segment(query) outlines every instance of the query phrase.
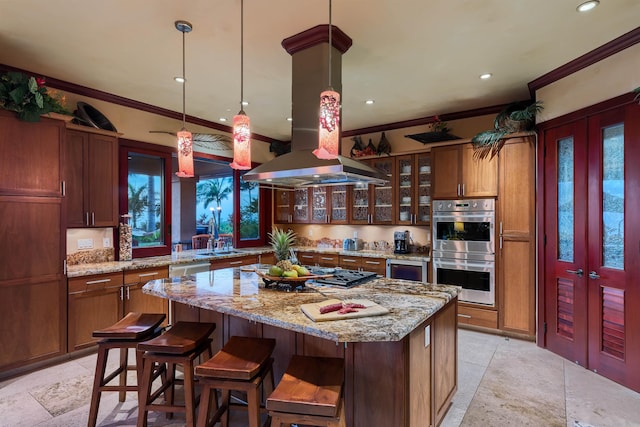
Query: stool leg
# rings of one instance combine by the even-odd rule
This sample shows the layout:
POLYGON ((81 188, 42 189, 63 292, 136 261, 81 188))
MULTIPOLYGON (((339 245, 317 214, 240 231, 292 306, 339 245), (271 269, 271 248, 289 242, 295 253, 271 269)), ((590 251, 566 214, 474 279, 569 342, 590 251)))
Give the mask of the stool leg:
POLYGON ((193 362, 194 361, 190 360, 184 363, 184 390, 185 398, 186 420, 186 426, 195 426, 195 417, 196 413, 195 408, 194 376, 194 371, 193 362))
POLYGON ((271 417, 271 426, 269 427, 281 427, 282 425, 282 421, 279 417, 274 415, 274 416, 271 417))
POLYGON ((222 404, 221 406, 223 411, 222 415, 220 419, 221 427, 228 427, 229 423, 230 402, 230 398, 231 392, 229 389, 222 389, 221 392, 222 400, 222 404))
MULTIPOLYGON (((165 399, 168 404, 172 406, 174 405, 175 386, 175 382, 176 364, 171 362, 167 362, 167 381, 169 385, 166 391, 165 395, 165 399)), ((173 419, 173 412, 166 412, 166 419, 173 419)))
POLYGON ((247 390, 248 415, 249 421, 249 427, 260 427, 260 395, 258 387, 254 387, 247 390))
POLYGON ((143 363, 142 384, 139 388, 139 407, 137 423, 137 427, 147 427, 147 417, 148 413, 147 406, 151 393, 151 384, 152 370, 154 363, 152 360, 147 360, 143 356, 143 363))
POLYGON ((101 387, 106 369, 108 349, 100 345, 99 346, 94 379, 88 424, 89 427, 96 427, 99 405, 101 394, 100 387, 101 387))
POLYGON ((119 401, 124 402, 126 398, 126 390, 123 388, 126 387, 127 382, 128 362, 128 348, 124 347, 120 349, 120 367, 121 371, 119 377, 119 384, 122 388, 119 392, 119 401))
POLYGON ((207 427, 208 425, 209 412, 211 399, 211 394, 215 395, 215 389, 213 394, 212 389, 208 384, 202 384, 202 390, 200 400, 200 407, 198 412, 197 425, 199 427, 207 427))

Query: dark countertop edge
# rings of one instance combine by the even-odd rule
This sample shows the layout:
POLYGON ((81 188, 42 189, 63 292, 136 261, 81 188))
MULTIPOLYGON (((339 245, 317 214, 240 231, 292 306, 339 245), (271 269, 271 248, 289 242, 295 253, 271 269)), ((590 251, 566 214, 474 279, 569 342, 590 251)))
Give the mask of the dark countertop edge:
MULTIPOLYGON (((115 273, 124 271, 173 265, 192 263, 199 261, 205 262, 213 260, 234 258, 249 255, 258 255, 274 251, 270 247, 262 247, 258 248, 246 248, 234 249, 237 253, 210 256, 202 255, 211 250, 190 250, 174 253, 169 255, 141 258, 137 258, 130 261, 117 261, 67 266, 67 278, 81 277, 91 275, 115 273)), ((423 256, 414 253, 408 254, 396 254, 391 252, 373 251, 349 251, 333 248, 295 247, 295 251, 322 253, 330 253, 339 255, 389 259, 387 258, 430 262, 430 256, 423 256)))

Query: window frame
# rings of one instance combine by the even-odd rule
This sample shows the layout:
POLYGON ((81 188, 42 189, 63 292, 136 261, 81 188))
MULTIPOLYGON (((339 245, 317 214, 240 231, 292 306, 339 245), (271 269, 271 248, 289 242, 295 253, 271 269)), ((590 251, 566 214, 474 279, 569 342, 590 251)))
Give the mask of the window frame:
MULTIPOLYGON (((171 202, 172 198, 171 187, 172 153, 176 151, 170 147, 166 147, 159 145, 120 138, 119 143, 119 213, 120 217, 128 213, 128 153, 133 152, 141 154, 160 157, 164 160, 164 215, 165 221, 163 245, 139 248, 134 247, 132 250, 132 258, 139 258, 166 255, 170 255, 172 251, 171 236, 171 202)), ((116 239, 116 250, 119 254, 119 241, 116 239)))

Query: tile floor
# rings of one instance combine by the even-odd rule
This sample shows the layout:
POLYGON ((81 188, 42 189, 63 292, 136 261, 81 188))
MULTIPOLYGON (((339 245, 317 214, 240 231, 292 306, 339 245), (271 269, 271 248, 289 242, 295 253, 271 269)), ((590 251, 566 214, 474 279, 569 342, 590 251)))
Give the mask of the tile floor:
MULTIPOLYGON (((533 343, 460 329, 459 335, 459 352, 458 391, 448 412, 441 425, 445 427, 466 426, 513 426, 606 427, 640 426, 640 395, 538 347, 533 343)), ((90 395, 96 355, 91 355, 0 383, 0 427, 58 426, 62 427, 87 426, 90 395)), ((125 403, 118 402, 117 393, 105 393, 102 398, 98 420, 100 426, 136 426, 137 406, 135 396, 128 394, 125 403)), ((151 413, 149 426, 183 426, 178 414, 175 420, 166 420, 163 415, 151 413)), ((235 417, 241 426, 243 413, 235 417)))

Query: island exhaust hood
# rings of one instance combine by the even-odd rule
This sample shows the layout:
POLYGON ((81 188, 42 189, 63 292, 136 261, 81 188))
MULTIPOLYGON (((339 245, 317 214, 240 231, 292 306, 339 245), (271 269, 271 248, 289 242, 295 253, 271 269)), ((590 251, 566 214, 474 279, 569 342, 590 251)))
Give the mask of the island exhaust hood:
MULTIPOLYGON (((291 152, 284 154, 253 169, 243 175, 243 180, 257 182, 276 187, 301 187, 319 185, 369 184, 382 185, 388 182, 386 174, 362 162, 343 156, 330 160, 319 159, 311 152, 318 146, 319 130, 319 101, 321 92, 327 89, 329 68, 328 51, 328 25, 320 25, 283 40, 282 45, 292 57, 292 131, 291 152)), ((334 91, 342 93, 341 72, 341 57, 351 46, 352 40, 338 28, 332 26, 332 76, 331 80, 334 91)))

